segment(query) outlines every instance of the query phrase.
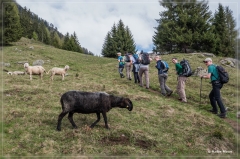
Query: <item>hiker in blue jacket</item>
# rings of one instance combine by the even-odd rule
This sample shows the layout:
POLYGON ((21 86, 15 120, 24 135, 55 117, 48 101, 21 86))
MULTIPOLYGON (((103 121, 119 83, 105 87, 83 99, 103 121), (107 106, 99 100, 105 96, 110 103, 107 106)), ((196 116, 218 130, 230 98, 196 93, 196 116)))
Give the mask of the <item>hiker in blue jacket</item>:
POLYGON ((166 84, 166 83, 168 76, 167 71, 168 73, 168 69, 165 63, 162 61, 160 56, 155 56, 156 64, 156 66, 155 66, 158 70, 158 77, 161 90, 161 94, 164 96, 170 96, 173 92, 166 84))
POLYGON ((218 114, 218 111, 217 106, 218 105, 219 109, 220 107, 220 112, 221 112, 218 116, 221 118, 225 118, 227 112, 223 103, 221 97, 220 89, 222 88, 223 84, 218 80, 219 76, 215 65, 212 63, 212 59, 210 58, 206 58, 203 62, 205 63, 208 68, 208 74, 206 75, 201 76, 201 78, 211 79, 210 80, 212 85, 212 89, 209 95, 210 102, 212 107, 211 111, 210 109, 209 111, 214 114, 218 114), (216 102, 217 104, 216 106, 216 102))
POLYGON ((123 75, 124 64, 124 60, 123 57, 122 57, 120 52, 116 54, 118 55, 118 56, 119 68, 118 66, 118 71, 120 75, 121 79, 122 78, 126 77, 123 75))

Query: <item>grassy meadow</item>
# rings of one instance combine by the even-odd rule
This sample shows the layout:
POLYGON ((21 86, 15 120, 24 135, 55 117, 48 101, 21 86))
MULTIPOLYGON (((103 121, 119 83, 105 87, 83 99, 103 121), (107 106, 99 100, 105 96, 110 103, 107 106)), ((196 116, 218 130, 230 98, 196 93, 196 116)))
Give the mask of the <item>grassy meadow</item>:
MULTIPOLYGON (((176 91, 177 79, 174 66, 171 62, 172 57, 186 58, 190 63, 193 70, 200 66, 207 68, 202 61, 206 58, 198 55, 178 54, 162 55, 163 60, 168 61, 170 68, 167 84, 174 92, 171 97, 161 97, 155 61, 150 63, 150 90, 140 87, 132 81, 119 77, 117 59, 97 57, 58 49, 38 42, 22 38, 21 40, 8 47, 4 47, 2 51, 2 62, 11 63, 11 67, 2 67, 3 70, 14 71, 24 71, 22 62, 27 61, 31 65, 36 60, 41 59, 45 62, 43 66, 47 71, 53 67, 63 67, 69 65, 70 69, 63 82, 60 76, 54 76, 54 81, 50 80, 49 75, 44 74, 42 82, 36 74, 31 82, 28 75, 11 76, 2 70, 2 107, 1 111, 2 119, 1 135, 2 139, 2 158, 21 157, 36 157, 67 158, 71 157, 96 158, 103 158, 109 156, 113 158, 118 156, 136 158, 145 157, 164 157, 169 158, 178 156, 182 158, 189 157, 230 157, 237 157, 239 149, 238 135, 229 122, 237 123, 236 113, 239 106, 238 99, 239 80, 238 82, 239 69, 226 67, 230 75, 230 81, 221 90, 223 101, 229 109, 227 119, 222 119, 208 112, 211 108, 208 95, 212 87, 208 80, 202 80, 202 97, 200 106, 200 77, 189 77, 186 86, 186 92, 188 103, 179 103, 176 91), (92 91, 90 92, 102 91, 119 96, 128 97, 133 101, 133 111, 130 112, 126 109, 114 108, 107 113, 110 130, 105 129, 102 115, 100 121, 92 130, 88 126, 97 119, 96 114, 74 114, 74 120, 79 129, 73 129, 66 115, 62 121, 62 131, 56 131, 58 116, 61 112, 60 98, 62 94, 70 90, 92 91), (30 49, 31 45, 35 49, 30 49)), ((213 62, 217 64, 223 57, 214 57, 213 62)))

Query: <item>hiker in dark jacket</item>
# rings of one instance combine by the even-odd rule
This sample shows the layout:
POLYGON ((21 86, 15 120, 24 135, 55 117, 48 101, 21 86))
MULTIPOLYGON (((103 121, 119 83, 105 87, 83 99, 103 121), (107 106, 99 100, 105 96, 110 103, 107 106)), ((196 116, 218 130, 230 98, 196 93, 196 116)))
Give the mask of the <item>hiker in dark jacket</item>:
POLYGON ((210 79, 212 85, 212 89, 209 95, 210 102, 212 107, 211 111, 210 109, 209 111, 214 114, 218 114, 218 111, 217 106, 218 105, 219 109, 220 107, 220 112, 221 112, 218 116, 221 118, 225 118, 227 112, 221 98, 221 94, 220 91, 223 85, 218 79, 219 77, 216 67, 212 62, 212 59, 210 58, 206 58, 203 62, 205 63, 208 68, 208 73, 207 75, 201 76, 201 78, 205 78, 210 79), (216 106, 216 102, 217 104, 216 106))
POLYGON ((118 70, 121 78, 124 78, 123 72, 124 66, 124 61, 123 56, 122 58, 120 51, 118 54, 117 52, 119 65, 118 70))
POLYGON ((179 100, 182 102, 187 102, 185 91, 185 85, 187 78, 187 77, 181 75, 183 71, 183 69, 179 62, 178 62, 177 58, 172 58, 172 62, 174 63, 176 68, 176 72, 178 76, 177 80, 178 80, 177 88, 177 92, 179 96, 179 97, 178 101, 179 100))
POLYGON ((161 94, 164 96, 169 96, 171 95, 173 91, 166 85, 166 83, 168 76, 167 72, 168 70, 165 66, 164 68, 164 63, 162 61, 160 56, 155 56, 156 64, 156 66, 155 66, 158 70, 158 77, 161 90, 161 94))
MULTIPOLYGON (((139 86, 142 87, 143 87, 143 81, 142 77, 144 73, 146 84, 146 89, 149 89, 150 82, 149 81, 149 64, 144 64, 142 63, 143 59, 143 53, 141 53, 139 57, 140 62, 139 75, 140 82, 139 86)), ((152 58, 149 57, 149 61, 152 61, 152 58)))
POLYGON ((139 59, 137 54, 135 52, 132 57, 131 55, 131 58, 133 67, 132 71, 134 75, 134 82, 136 83, 140 83, 139 74, 138 75, 139 71, 139 67, 140 67, 139 63, 139 59))

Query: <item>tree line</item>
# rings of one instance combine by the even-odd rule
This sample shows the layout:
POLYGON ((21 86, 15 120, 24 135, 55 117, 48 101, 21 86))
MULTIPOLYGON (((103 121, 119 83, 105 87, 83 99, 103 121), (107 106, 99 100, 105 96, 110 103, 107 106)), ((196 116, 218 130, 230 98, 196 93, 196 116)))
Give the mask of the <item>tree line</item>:
MULTIPOLYGON (((215 54, 215 55, 232 57, 236 56, 237 49, 237 36, 236 23, 233 17, 233 13, 228 7, 224 7, 220 3, 213 16, 212 13, 209 9, 208 2, 204 1, 190 0, 159 0, 160 5, 164 7, 165 10, 159 13, 160 18, 156 19, 158 26, 153 28, 155 29, 152 39, 154 45, 153 52, 160 53, 173 53, 204 52, 210 52, 215 54)), ((119 52, 123 53, 127 52, 136 53, 136 45, 130 30, 128 27, 124 28, 124 23, 120 20, 116 27, 115 23, 111 30, 107 34, 102 49, 102 55, 108 57, 117 57, 116 53, 119 52)))
MULTIPOLYGON (((180 52, 184 53, 191 52, 210 52, 220 56, 234 57, 238 51, 237 44, 237 36, 236 23, 233 17, 233 13, 230 9, 219 4, 218 8, 213 15, 209 8, 208 3, 204 0, 162 0, 158 2, 166 10, 159 12, 160 18, 156 19, 158 26, 154 27, 155 31, 152 39, 154 46, 151 51, 158 53, 173 53, 180 52)), ((8 45, 12 42, 18 41, 22 36, 30 39, 34 39, 61 49, 94 55, 93 53, 87 49, 81 46, 75 32, 72 34, 67 33, 64 35, 58 31, 57 27, 38 16, 25 7, 23 8, 13 0, 0 0, 3 11, 0 13, 2 18, 0 22, 4 29, 0 29, 2 45, 8 45)), ((137 52, 135 42, 129 26, 125 26, 121 18, 117 24, 114 23, 111 29, 107 34, 104 40, 101 53, 105 57, 116 57, 116 53, 119 52, 123 53, 128 52, 132 53, 137 52)))
POLYGON ((57 27, 43 19, 39 17, 35 14, 25 7, 24 8, 17 4, 15 0, 1 0, 1 5, 3 10, 4 11, 0 13, 2 18, 0 21, 3 27, 0 32, 2 36, 1 41, 2 45, 9 45, 13 42, 18 41, 21 37, 25 37, 31 39, 39 41, 48 45, 51 45, 57 48, 87 54, 93 55, 93 53, 87 49, 81 46, 79 41, 75 32, 71 36, 68 32, 64 35, 58 31, 57 27))

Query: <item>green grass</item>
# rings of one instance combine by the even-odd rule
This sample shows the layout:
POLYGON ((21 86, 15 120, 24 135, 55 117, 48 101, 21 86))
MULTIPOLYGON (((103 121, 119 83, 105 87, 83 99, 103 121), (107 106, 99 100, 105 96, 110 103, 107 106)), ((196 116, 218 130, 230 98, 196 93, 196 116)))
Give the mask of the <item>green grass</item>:
MULTIPOLYGON (((202 85, 202 97, 200 106, 200 78, 196 77, 190 77, 186 84, 186 93, 189 103, 183 104, 177 100, 176 90, 177 78, 175 71, 174 65, 170 62, 172 57, 184 58, 188 59, 193 69, 199 66, 206 68, 202 62, 204 58, 196 55, 179 54, 167 55, 161 57, 170 64, 169 75, 167 85, 175 91, 169 99, 160 95, 155 61, 150 64, 150 91, 142 88, 125 78, 121 80, 117 70, 118 64, 116 59, 106 58, 102 58, 61 50, 36 42, 22 38, 21 40, 10 47, 3 47, 3 62, 11 63, 11 67, 2 67, 8 71, 23 70, 23 64, 18 64, 19 61, 28 61, 31 66, 33 61, 40 59, 45 61, 43 66, 47 71, 53 67, 62 67, 69 65, 70 69, 63 82, 60 76, 55 76, 53 81, 50 80, 49 75, 44 75, 42 82, 38 76, 34 76, 32 81, 29 80, 29 75, 19 76, 10 76, 5 72, 1 74, 3 81, 2 97, 3 97, 2 111, 3 127, 2 131, 3 139, 3 156, 7 157, 22 156, 40 156, 56 158, 63 158, 73 156, 90 156, 93 158, 103 158, 107 156, 116 156, 137 158, 137 156, 154 157, 170 157, 178 156, 183 158, 189 156, 227 157, 228 156, 235 157, 238 153, 237 148, 237 136, 235 132, 226 120, 219 118, 215 115, 208 113, 207 110, 211 108, 208 97, 211 87, 208 80, 203 80, 202 85), (132 100, 134 107, 132 113, 125 109, 114 108, 107 114, 110 130, 105 129, 103 117, 93 130, 88 127, 96 118, 96 114, 75 114, 74 119, 79 129, 73 129, 66 115, 63 119, 61 132, 56 131, 57 118, 61 111, 60 98, 63 93, 70 90, 76 90, 96 92, 97 91, 105 91, 111 94, 127 97, 132 100), (233 151, 233 154, 208 154, 210 150, 220 150, 233 151), (29 49, 30 46, 34 46, 34 49, 29 49)), ((230 110, 228 114, 228 119, 237 122, 236 115, 239 104, 237 99, 239 86, 238 77, 238 69, 226 67, 232 79, 221 90, 224 103, 230 110)), ((214 57, 213 60, 216 64, 222 57, 214 57)))

